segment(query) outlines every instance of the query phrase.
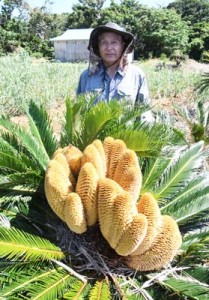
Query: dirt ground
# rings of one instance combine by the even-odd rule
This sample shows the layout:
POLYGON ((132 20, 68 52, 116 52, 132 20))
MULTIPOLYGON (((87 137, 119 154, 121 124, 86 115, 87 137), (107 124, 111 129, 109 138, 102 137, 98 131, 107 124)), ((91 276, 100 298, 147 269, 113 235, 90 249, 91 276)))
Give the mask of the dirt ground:
POLYGON ((207 73, 209 72, 209 64, 201 63, 198 62, 194 60, 188 59, 187 61, 182 64, 182 68, 186 71, 192 72, 207 73))

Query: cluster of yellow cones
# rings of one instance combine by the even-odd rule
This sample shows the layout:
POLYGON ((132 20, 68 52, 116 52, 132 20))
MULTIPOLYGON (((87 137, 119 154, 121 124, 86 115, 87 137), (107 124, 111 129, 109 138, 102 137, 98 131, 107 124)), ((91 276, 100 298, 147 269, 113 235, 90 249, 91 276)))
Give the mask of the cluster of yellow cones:
POLYGON ((88 230, 87 228, 99 222, 100 229, 102 234, 112 248, 120 255, 124 258, 124 263, 129 267, 141 271, 147 271, 160 269, 172 261, 182 243, 182 238, 176 221, 170 216, 162 216, 156 200, 150 193, 144 193, 138 201, 141 189, 142 179, 141 170, 135 152, 127 148, 125 143, 121 140, 108 137, 103 142, 96 140, 91 144, 87 146, 83 152, 71 145, 56 151, 47 168, 45 179, 45 191, 48 202, 54 212, 67 224, 70 229, 76 233, 81 234, 88 230))

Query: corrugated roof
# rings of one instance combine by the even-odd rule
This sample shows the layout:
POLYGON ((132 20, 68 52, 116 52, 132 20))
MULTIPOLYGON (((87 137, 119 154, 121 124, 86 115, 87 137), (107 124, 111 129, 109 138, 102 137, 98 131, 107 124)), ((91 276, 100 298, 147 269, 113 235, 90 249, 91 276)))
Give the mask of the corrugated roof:
POLYGON ((94 28, 90 28, 86 29, 70 29, 66 30, 63 34, 57 37, 51 38, 50 41, 57 41, 74 40, 88 40, 90 37, 91 32, 93 29, 94 28))

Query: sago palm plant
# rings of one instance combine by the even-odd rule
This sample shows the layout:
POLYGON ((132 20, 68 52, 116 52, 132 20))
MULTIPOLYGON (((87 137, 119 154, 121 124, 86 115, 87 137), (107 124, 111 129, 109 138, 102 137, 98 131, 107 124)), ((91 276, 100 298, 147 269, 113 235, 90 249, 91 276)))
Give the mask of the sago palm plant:
POLYGON ((209 84, 209 72, 206 72, 201 75, 199 83, 197 85, 196 89, 201 93, 202 93, 206 90, 208 90, 209 84))
POLYGON ((44 107, 38 107, 32 102, 27 113, 28 119, 28 127, 21 127, 13 123, 8 116, 2 116, 0 120, 1 131, 0 142, 0 299, 130 299, 197 299, 204 300, 209 299, 209 271, 208 267, 209 257, 209 174, 205 168, 205 159, 209 154, 204 148, 203 141, 188 146, 181 139, 177 131, 162 124, 147 125, 134 120, 141 114, 138 110, 133 111, 127 106, 112 102, 108 104, 102 103, 92 107, 90 102, 81 98, 72 103, 68 98, 66 102, 66 111, 59 139, 55 138, 51 121, 44 107), (151 192, 158 201, 162 214, 170 215, 178 222, 183 238, 183 244, 177 256, 171 264, 159 271, 147 272, 137 272, 123 265, 121 258, 109 247, 99 231, 97 224, 82 235, 74 234, 51 210, 46 199, 43 185, 46 169, 51 157, 57 148, 66 146, 70 143, 82 150, 96 138, 103 140, 107 135, 124 140, 129 148, 134 150, 138 156, 143 176, 142 192, 151 192))
POLYGON ((204 102, 200 100, 195 103, 195 104, 193 108, 192 107, 188 107, 186 106, 182 108, 182 107, 175 105, 175 107, 180 116, 186 121, 191 132, 191 134, 195 142, 197 142, 203 140, 207 145, 209 142, 209 107, 208 103, 204 103, 204 102))

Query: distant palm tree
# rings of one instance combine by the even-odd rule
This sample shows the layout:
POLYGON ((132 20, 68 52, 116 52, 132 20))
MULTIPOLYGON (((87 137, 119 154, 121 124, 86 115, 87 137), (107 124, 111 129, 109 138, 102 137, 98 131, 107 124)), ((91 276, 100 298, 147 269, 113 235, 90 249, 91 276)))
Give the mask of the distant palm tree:
POLYGON ((206 300, 209 296, 209 270, 207 265, 209 261, 209 174, 204 167, 205 159, 209 154, 204 148, 203 142, 186 145, 175 130, 163 124, 148 125, 133 121, 140 114, 139 110, 133 111, 126 106, 113 101, 108 104, 100 103, 92 107, 91 102, 81 97, 74 102, 66 100, 66 112, 60 137, 56 138, 52 128, 52 124, 44 107, 38 107, 32 102, 27 113, 29 123, 27 128, 16 125, 5 115, 0 118, 1 133, 0 140, 0 299, 114 299, 195 299, 206 300), (64 147, 70 143, 82 150, 96 138, 103 140, 107 135, 124 140, 128 147, 136 152, 139 158, 143 176, 142 193, 148 191, 154 195, 160 205, 162 214, 170 215, 177 221, 183 236, 183 244, 175 260, 166 268, 154 272, 136 272, 123 265, 120 257, 110 248, 100 234, 97 224, 82 235, 73 234, 51 210, 46 200, 43 185, 46 168, 55 150, 60 146, 64 147))

